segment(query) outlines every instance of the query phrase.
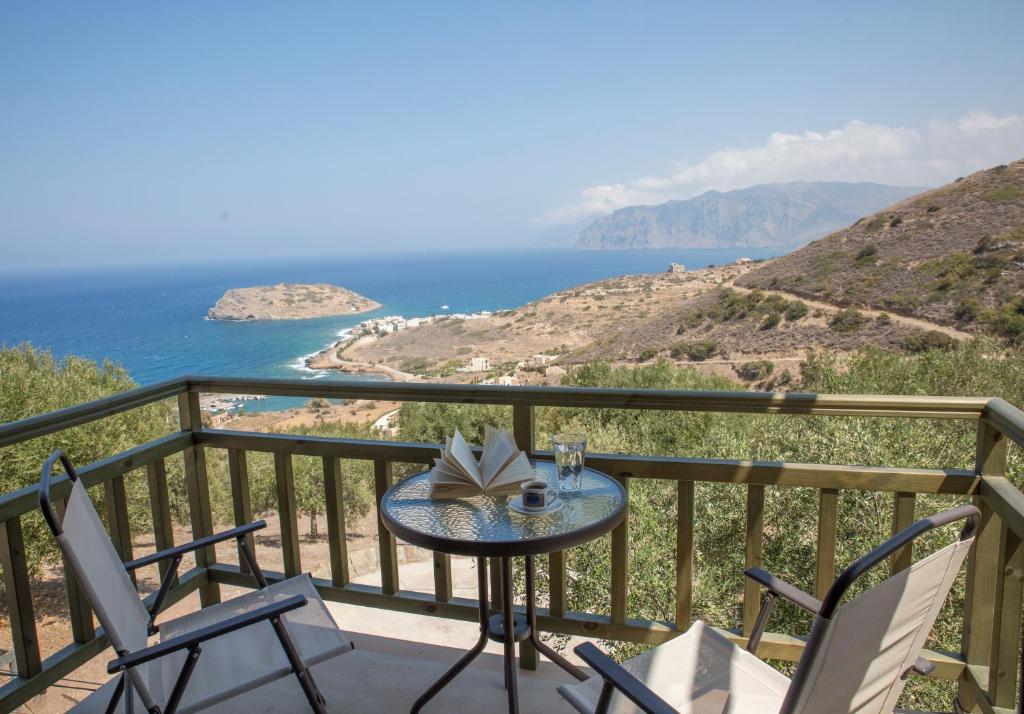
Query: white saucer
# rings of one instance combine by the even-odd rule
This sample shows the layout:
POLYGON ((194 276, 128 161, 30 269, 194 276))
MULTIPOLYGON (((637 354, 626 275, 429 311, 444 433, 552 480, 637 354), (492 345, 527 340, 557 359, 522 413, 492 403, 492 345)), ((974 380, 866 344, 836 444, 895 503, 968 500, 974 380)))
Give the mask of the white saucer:
POLYGON ((522 506, 522 495, 518 496, 514 496, 509 499, 508 505, 511 510, 522 515, 532 516, 553 514, 561 510, 563 506, 563 500, 559 497, 543 509, 527 509, 522 506))

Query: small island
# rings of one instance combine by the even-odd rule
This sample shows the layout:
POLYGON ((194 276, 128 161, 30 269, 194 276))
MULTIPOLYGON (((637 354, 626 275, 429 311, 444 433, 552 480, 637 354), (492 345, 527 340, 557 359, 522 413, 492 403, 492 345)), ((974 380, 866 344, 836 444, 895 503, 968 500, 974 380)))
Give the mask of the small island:
POLYGON ((210 320, 281 320, 313 318, 366 312, 382 307, 379 303, 344 288, 328 284, 280 284, 271 286, 260 286, 229 289, 207 313, 210 320))

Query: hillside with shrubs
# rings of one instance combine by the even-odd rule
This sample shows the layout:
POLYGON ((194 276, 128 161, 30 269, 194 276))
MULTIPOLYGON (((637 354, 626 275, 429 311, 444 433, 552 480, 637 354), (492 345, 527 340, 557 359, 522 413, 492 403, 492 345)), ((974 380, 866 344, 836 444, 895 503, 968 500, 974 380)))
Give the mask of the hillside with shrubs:
POLYGON ((845 307, 869 307, 952 326, 968 332, 993 334, 1016 344, 1024 344, 1024 159, 975 173, 897 204, 781 258, 776 259, 738 278, 736 285, 788 293, 845 307))

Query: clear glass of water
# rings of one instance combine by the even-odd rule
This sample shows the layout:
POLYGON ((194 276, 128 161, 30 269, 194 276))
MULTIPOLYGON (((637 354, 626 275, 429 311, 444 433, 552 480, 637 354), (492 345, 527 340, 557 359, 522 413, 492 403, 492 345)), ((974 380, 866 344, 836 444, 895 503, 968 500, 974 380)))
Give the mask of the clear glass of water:
POLYGON ((564 492, 580 490, 581 486, 587 440, 586 435, 575 433, 556 434, 552 439, 559 485, 559 491, 564 492))

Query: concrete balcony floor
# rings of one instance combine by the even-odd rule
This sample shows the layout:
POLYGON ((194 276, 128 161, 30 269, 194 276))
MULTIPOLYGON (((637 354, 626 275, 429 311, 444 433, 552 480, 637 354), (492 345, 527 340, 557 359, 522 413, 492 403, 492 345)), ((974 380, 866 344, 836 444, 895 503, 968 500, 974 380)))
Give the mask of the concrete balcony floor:
MULTIPOLYGON (((478 624, 328 602, 328 606, 340 627, 349 634, 357 649, 312 668, 317 684, 328 701, 328 711, 348 714, 408 712, 416 699, 475 643, 478 633, 478 624)), ((484 652, 424 708, 424 714, 435 712, 449 714, 507 712, 507 695, 503 685, 502 645, 489 641, 484 652)), ((543 657, 534 671, 517 668, 520 712, 575 712, 556 691, 558 684, 575 682, 571 676, 543 657)), ((205 711, 228 714, 283 713, 309 711, 297 680, 289 676, 205 711)), ((64 712, 108 680, 103 667, 112 654, 109 650, 25 706, 24 712, 64 712)), ((430 559, 403 564, 399 572, 402 589, 430 592, 433 586, 433 567, 430 559)), ((458 597, 476 598, 475 563, 469 559, 453 559, 453 594, 458 597)), ((170 618, 199 606, 195 594, 166 612, 170 618)), ((225 600, 244 591, 224 586, 221 593, 225 600)), ((85 708, 91 709, 100 701, 94 696, 85 708)), ((570 651, 567 656, 575 663, 582 664, 570 651)))

